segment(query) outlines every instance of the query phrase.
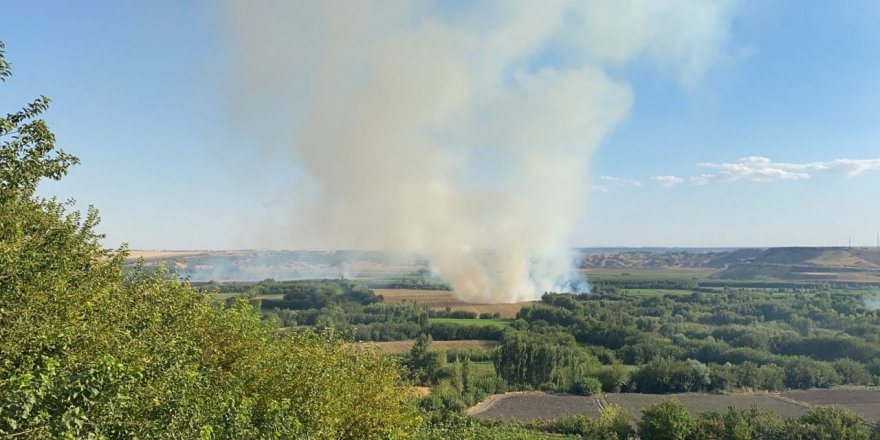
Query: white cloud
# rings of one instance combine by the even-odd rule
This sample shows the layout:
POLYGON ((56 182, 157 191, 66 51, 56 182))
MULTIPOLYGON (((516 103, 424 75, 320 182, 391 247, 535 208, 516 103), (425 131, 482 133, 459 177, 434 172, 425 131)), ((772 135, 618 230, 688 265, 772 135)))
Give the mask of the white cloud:
POLYGON ((659 176, 655 176, 650 179, 657 182, 666 187, 673 187, 678 185, 684 182, 684 179, 680 177, 671 175, 663 175, 659 176))
POLYGON ((735 162, 713 163, 715 162, 698 163, 699 167, 716 170, 714 173, 707 173, 689 178, 691 183, 697 185, 703 185, 714 182, 733 182, 737 181, 770 182, 788 180, 803 180, 810 179, 816 172, 827 171, 835 171, 844 173, 848 177, 853 177, 871 170, 880 170, 880 159, 838 159, 826 162, 810 162, 800 163, 774 162, 769 158, 758 156, 751 156, 742 158, 735 162))
POLYGON ((841 169, 845 171, 847 177, 855 177, 867 171, 876 170, 880 170, 880 158, 875 159, 840 159, 827 163, 829 167, 841 169))
POLYGON ((605 175, 599 177, 600 180, 611 183, 619 187, 639 187, 643 186, 642 182, 638 180, 634 179, 629 179, 605 175))

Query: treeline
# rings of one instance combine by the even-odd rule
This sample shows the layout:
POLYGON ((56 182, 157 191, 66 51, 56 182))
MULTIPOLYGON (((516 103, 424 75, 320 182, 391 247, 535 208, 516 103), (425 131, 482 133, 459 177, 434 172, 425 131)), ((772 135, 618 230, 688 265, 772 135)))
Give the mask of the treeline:
POLYGON ((503 329, 493 326, 477 326, 454 322, 431 322, 432 317, 442 318, 451 317, 474 318, 475 314, 468 312, 433 312, 425 306, 412 303, 376 303, 365 305, 347 303, 327 307, 302 310, 284 309, 277 308, 263 312, 265 319, 280 327, 309 326, 319 328, 333 328, 347 334, 356 341, 392 341, 413 339, 423 334, 429 335, 438 340, 466 340, 470 339, 501 340, 503 329))
POLYGON ((381 302, 381 298, 377 296, 365 284, 345 279, 334 279, 332 280, 308 280, 284 281, 264 280, 249 289, 247 294, 252 297, 276 295, 283 295, 283 300, 276 300, 266 299, 262 300, 262 306, 269 309, 277 308, 297 310, 318 309, 350 303, 365 305, 381 302))
POLYGON ((425 275, 420 276, 415 276, 403 277, 392 279, 367 281, 367 286, 376 289, 404 289, 427 290, 437 290, 448 291, 452 290, 452 286, 447 282, 425 275))
MULTIPOLYGON (((603 363, 641 365, 621 388, 626 391, 648 392, 723 391, 743 388, 774 390, 781 389, 880 384, 880 319, 877 312, 866 309, 863 300, 855 295, 826 293, 814 294, 774 293, 763 291, 707 294, 696 292, 686 296, 654 296, 545 294, 544 305, 522 309, 512 327, 529 335, 532 341, 540 341, 539 336, 551 336, 536 344, 552 345, 559 334, 570 335, 577 344, 600 355, 603 363)), ((499 353, 521 353, 513 362, 528 364, 535 354, 519 349, 508 352, 507 343, 517 338, 507 338, 499 353)), ((544 386, 531 379, 530 386, 544 386)))

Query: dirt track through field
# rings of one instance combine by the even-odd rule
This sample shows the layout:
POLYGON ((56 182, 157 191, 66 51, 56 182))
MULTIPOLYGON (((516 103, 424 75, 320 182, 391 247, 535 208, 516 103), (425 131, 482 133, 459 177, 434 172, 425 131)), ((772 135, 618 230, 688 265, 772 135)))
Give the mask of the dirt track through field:
POLYGON ((773 393, 738 394, 720 395, 700 393, 671 394, 665 395, 630 393, 605 394, 588 397, 562 394, 550 394, 539 392, 513 392, 493 396, 469 409, 468 414, 487 419, 507 421, 525 421, 539 419, 549 420, 576 414, 581 414, 594 417, 607 405, 619 405, 637 421, 645 407, 667 400, 674 399, 685 405, 693 416, 709 411, 725 412, 728 408, 747 409, 756 406, 760 409, 774 412, 786 418, 798 418, 814 407, 840 406, 852 411, 871 424, 880 423, 880 390, 839 390, 814 390, 773 393))

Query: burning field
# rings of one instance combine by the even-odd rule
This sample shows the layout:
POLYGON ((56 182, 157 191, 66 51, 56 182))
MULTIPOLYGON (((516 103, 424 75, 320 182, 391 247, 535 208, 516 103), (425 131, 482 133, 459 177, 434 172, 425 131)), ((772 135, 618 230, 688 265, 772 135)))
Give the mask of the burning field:
POLYGON ((538 301, 503 304, 475 304, 462 301, 452 291, 430 290, 392 289, 374 289, 374 293, 383 297, 385 302, 390 303, 410 302, 425 305, 435 310, 444 310, 448 307, 454 311, 463 311, 472 312, 478 315, 485 313, 499 313, 502 319, 513 319, 522 307, 538 304, 538 301))

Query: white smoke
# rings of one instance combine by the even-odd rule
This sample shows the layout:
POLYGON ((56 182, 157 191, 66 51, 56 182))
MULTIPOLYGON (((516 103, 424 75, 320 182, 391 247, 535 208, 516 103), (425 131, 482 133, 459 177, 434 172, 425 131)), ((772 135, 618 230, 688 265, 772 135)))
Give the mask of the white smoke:
POLYGON ((229 1, 226 6, 231 39, 235 43, 242 86, 239 107, 267 140, 283 139, 314 183, 307 195, 303 189, 295 197, 291 223, 298 246, 387 249, 424 253, 436 273, 451 283, 464 300, 502 302, 534 299, 545 291, 579 289, 569 250, 572 233, 590 188, 587 178, 590 155, 606 135, 626 116, 633 99, 631 87, 619 75, 634 60, 647 60, 686 84, 696 81, 707 68, 728 58, 725 51, 732 2, 691 0, 491 1, 472 4, 395 1, 229 1))

